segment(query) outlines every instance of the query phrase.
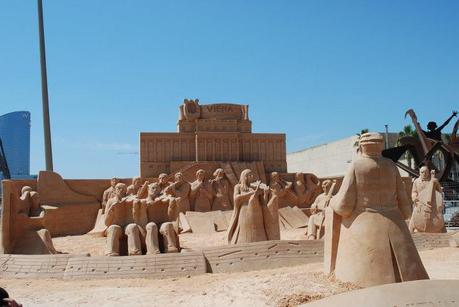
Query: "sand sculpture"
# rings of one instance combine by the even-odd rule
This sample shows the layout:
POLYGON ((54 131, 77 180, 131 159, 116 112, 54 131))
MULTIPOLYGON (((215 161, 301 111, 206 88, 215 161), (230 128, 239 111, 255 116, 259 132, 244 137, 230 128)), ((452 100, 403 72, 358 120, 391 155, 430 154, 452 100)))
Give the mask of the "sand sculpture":
POLYGON ((180 212, 184 213, 191 210, 190 200, 190 196, 191 186, 184 178, 182 172, 177 172, 174 176, 175 180, 173 184, 170 185, 164 190, 165 194, 169 195, 171 199, 177 203, 178 209, 180 212))
POLYGON ((105 190, 102 197, 102 212, 104 212, 107 201, 111 198, 115 196, 115 187, 118 182, 119 184, 119 179, 114 177, 114 178, 111 179, 110 183, 110 187, 105 190))
POLYGON ((38 192, 32 190, 32 188, 28 186, 24 186, 21 190, 21 195, 19 198, 19 202, 17 210, 17 223, 22 226, 21 229, 17 229, 17 235, 22 242, 22 247, 24 248, 17 250, 20 252, 36 254, 55 254, 59 253, 54 247, 50 233, 45 227, 44 223, 45 219, 45 212, 40 205, 40 198, 38 192))
MULTIPOLYGON (((203 168, 208 174, 212 174, 218 167, 224 169, 228 178, 234 176, 233 186, 240 174, 237 169, 249 168, 259 174, 261 169, 263 173, 275 171, 282 173, 287 172, 285 134, 252 133, 252 123, 249 118, 247 105, 225 103, 209 104, 201 104, 198 99, 193 100, 185 99, 184 103, 179 107, 179 119, 177 125, 178 133, 151 133, 141 132, 140 137, 140 177, 145 178, 157 177, 161 173, 174 173, 178 171, 185 173, 187 167, 195 163, 202 163, 194 172, 203 168), (204 167, 206 163, 210 168, 204 167)), ((190 182, 195 180, 185 176, 190 182)))
POLYGON ((312 215, 310 217, 308 222, 307 233, 307 239, 310 240, 320 239, 323 235, 322 230, 324 230, 325 209, 327 208, 333 195, 336 184, 336 180, 332 182, 331 180, 323 180, 322 185, 323 193, 318 196, 311 207, 312 211, 312 215))
POLYGON ((277 198, 270 190, 269 187, 259 181, 254 182, 254 177, 251 170, 247 169, 241 173, 239 182, 234 188, 234 208, 228 230, 228 243, 233 244, 246 243, 270 240, 279 240, 280 238, 277 198))
POLYGON ((330 205, 331 210, 326 210, 326 230, 324 250, 324 263, 326 272, 334 271, 336 278, 343 281, 353 282, 362 286, 370 286, 388 283, 424 279, 429 279, 417 251, 405 221, 411 214, 411 204, 406 192, 398 170, 392 161, 381 156, 381 152, 383 148, 383 136, 377 133, 366 133, 361 136, 359 144, 361 155, 351 165, 336 196, 332 198, 330 205))
POLYGON ((289 205, 293 205, 297 203, 298 199, 292 188, 293 188, 293 183, 285 180, 281 179, 278 172, 271 172, 270 188, 277 197, 278 199, 279 208, 281 208, 289 205))
MULTIPOLYGON (((155 222, 149 220, 146 206, 154 204, 142 201, 131 196, 126 196, 126 185, 122 183, 118 183, 115 187, 115 197, 109 199, 106 206, 105 223, 107 227, 105 234, 107 238, 106 256, 118 256, 126 253, 130 255, 153 254, 160 253, 160 245, 158 235, 158 228, 155 222), (127 252, 122 250, 127 244, 127 252)), ((176 252, 179 250, 178 241, 178 237, 171 221, 161 224, 160 233, 164 241, 164 252, 176 252)))
POLYGON ((420 168, 420 177, 414 180, 412 189, 413 211, 410 221, 409 228, 411 232, 445 232, 445 228, 443 214, 443 202, 442 189, 438 181, 435 177, 435 171, 430 172, 429 168, 426 165, 420 168))
POLYGON ((212 206, 212 210, 231 210, 233 207, 232 202, 232 198, 231 187, 229 181, 225 177, 225 171, 221 168, 217 168, 213 174, 214 178, 210 181, 213 189, 214 195, 212 206))
MULTIPOLYGON (((41 172, 37 180, 10 180, 3 183, 4 189, 1 250, 5 253, 32 253, 53 252, 52 247, 39 250, 34 248, 29 239, 23 236, 28 227, 16 213, 21 204, 20 193, 22 187, 28 185, 38 192, 41 198, 39 206, 43 212, 43 222, 33 229, 50 232, 47 238, 74 235, 108 236, 107 246, 101 245, 101 251, 107 248, 107 254, 116 255, 139 254, 180 250, 177 233, 187 223, 177 222, 180 213, 186 218, 185 212, 193 210, 199 211, 226 210, 246 211, 246 200, 239 202, 240 206, 235 208, 234 189, 245 170, 250 169, 253 181, 259 180, 258 190, 254 185, 248 188, 257 191, 251 202, 262 209, 261 236, 255 230, 256 235, 249 239, 237 239, 238 233, 233 241, 275 240, 280 238, 278 204, 281 200, 281 206, 293 206, 308 207, 315 198, 318 180, 313 174, 290 174, 286 173, 286 151, 285 134, 252 133, 252 124, 249 118, 248 106, 228 103, 202 104, 196 99, 186 101, 179 107, 178 133, 140 133, 140 176, 130 179, 113 178, 109 180, 63 179, 59 174, 52 172, 41 172), (120 182, 127 186, 124 192, 114 189, 120 182), (272 173, 272 180, 267 179, 267 174, 272 173), (266 185, 271 182, 271 189, 266 185)), ((212 215, 211 223, 223 231, 229 227, 224 213, 212 215)), ((40 246, 52 246, 41 239, 36 237, 35 242, 40 246)), ((246 219, 237 217, 236 226, 246 219)), ((35 222, 39 217, 31 215, 35 222)))
MULTIPOLYGON (((41 171, 38 176, 37 180, 2 180, 3 195, 2 204, 1 242, 0 252, 8 254, 42 254, 57 253, 50 238, 64 235, 83 234, 91 230, 94 226, 94 222, 101 204, 95 197, 77 192, 68 186, 57 173, 41 171)), ((83 184, 84 188, 92 188, 88 185, 83 184)))
POLYGON ((320 192, 318 192, 319 188, 319 180, 314 175, 310 174, 306 175, 302 173, 295 173, 295 178, 293 188, 296 195, 297 201, 297 206, 301 208, 306 208, 310 206, 316 197, 320 192))
POLYGON ((142 186, 141 178, 139 177, 134 177, 132 180, 132 184, 127 187, 127 195, 137 195, 142 186))
POLYGON ((192 201, 192 207, 193 211, 204 212, 211 211, 212 207, 213 196, 213 192, 211 183, 207 179, 205 170, 199 169, 196 173, 196 179, 191 185, 191 190, 190 197, 192 201))

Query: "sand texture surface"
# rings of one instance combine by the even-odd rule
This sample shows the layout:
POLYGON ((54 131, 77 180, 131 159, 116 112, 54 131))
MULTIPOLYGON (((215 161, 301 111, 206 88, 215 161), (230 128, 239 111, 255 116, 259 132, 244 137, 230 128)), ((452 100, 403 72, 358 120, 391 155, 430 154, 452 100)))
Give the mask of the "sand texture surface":
MULTIPOLYGON (((331 280, 321 273, 322 263, 315 263, 300 266, 240 273, 220 274, 209 274, 188 278, 179 278, 159 280, 141 279, 82 280, 78 281, 2 279, 0 282, 15 298, 26 306, 134 306, 289 306, 293 306, 323 297, 355 289, 355 286, 331 280)), ((420 252, 423 261, 432 279, 459 279, 459 249, 447 247, 420 252)))

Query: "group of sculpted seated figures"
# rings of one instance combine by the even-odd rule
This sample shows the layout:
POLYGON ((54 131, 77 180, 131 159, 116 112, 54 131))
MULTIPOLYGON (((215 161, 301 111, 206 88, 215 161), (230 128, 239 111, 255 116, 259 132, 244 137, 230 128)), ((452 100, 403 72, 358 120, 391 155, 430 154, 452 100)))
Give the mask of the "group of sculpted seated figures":
MULTIPOLYGON (((195 181, 190 183, 185 180, 182 173, 179 172, 174 175, 174 182, 170 183, 168 180, 168 175, 163 173, 158 176, 158 181, 153 183, 146 181, 143 184, 140 177, 133 178, 132 184, 127 187, 126 195, 141 199, 145 199, 146 202, 153 203, 161 202, 170 204, 175 203, 178 208, 179 212, 193 211, 204 212, 215 210, 230 210, 233 208, 231 194, 231 185, 225 177, 224 169, 218 168, 214 173, 214 178, 210 180, 207 179, 206 171, 201 169, 197 171, 195 181)), ((120 181, 116 178, 112 178, 110 187, 104 193, 102 199, 102 205, 104 209, 106 204, 114 195, 116 184, 120 181)))
POLYGON ((277 172, 272 172, 269 186, 257 180, 252 170, 246 169, 241 173, 239 183, 232 188, 223 169, 219 168, 214 171, 212 179, 208 179, 205 170, 199 169, 196 173, 196 180, 190 183, 185 180, 183 174, 178 171, 174 176, 174 181, 169 183, 167 174, 160 174, 155 182, 143 181, 140 177, 133 178, 131 185, 127 186, 116 178, 112 178, 110 187, 104 191, 102 198, 102 213, 106 228, 104 234, 107 238, 106 256, 126 255, 154 254, 162 252, 180 252, 179 237, 179 214, 189 211, 207 212, 217 210, 233 210, 228 233, 228 240, 230 244, 280 239, 278 208, 291 205, 307 206, 316 195, 318 184, 307 179, 302 173, 296 173, 294 183, 283 180, 277 172))
POLYGON ((216 169, 213 180, 207 180, 205 171, 201 169, 196 172, 196 180, 190 184, 184 178, 182 173, 178 172, 174 175, 174 182, 170 183, 167 174, 160 174, 156 182, 151 183, 146 180, 143 184, 140 177, 134 177, 131 185, 127 186, 116 178, 112 178, 110 187, 104 191, 102 198, 102 210, 104 217, 104 222, 107 229, 103 232, 107 237, 107 246, 106 255, 115 256, 123 254, 133 255, 150 254, 156 254, 162 251, 167 253, 180 251, 180 247, 178 235, 179 229, 179 213, 184 213, 188 211, 194 211, 205 212, 213 210, 232 210, 231 187, 222 169, 216 169))
POLYGON ((181 173, 176 173, 174 184, 169 185, 166 179, 167 175, 161 174, 156 182, 151 184, 147 182, 142 185, 139 178, 134 178, 132 185, 128 186, 115 178, 111 179, 111 187, 106 190, 103 195, 102 206, 103 217, 106 228, 104 234, 107 238, 106 255, 112 256, 127 255, 157 254, 162 251, 168 253, 181 251, 178 236, 178 219, 180 208, 187 205, 187 199, 184 195, 189 186, 182 178, 181 173))

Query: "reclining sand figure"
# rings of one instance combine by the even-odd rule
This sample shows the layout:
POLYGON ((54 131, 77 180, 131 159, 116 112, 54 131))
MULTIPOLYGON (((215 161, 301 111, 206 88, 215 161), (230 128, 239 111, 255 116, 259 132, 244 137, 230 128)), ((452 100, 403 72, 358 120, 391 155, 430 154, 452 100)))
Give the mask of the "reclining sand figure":
POLYGON ((17 252, 40 254, 55 254, 62 253, 55 249, 50 233, 45 227, 45 212, 40 205, 40 198, 38 192, 32 190, 31 186, 24 186, 21 190, 21 195, 19 198, 19 204, 18 206, 16 220, 22 234, 19 236, 24 242, 17 252))
POLYGON ((254 176, 250 168, 241 172, 239 183, 234 186, 234 208, 228 230, 228 243, 233 244, 246 243, 270 240, 280 240, 280 234, 277 197, 270 189, 259 181, 254 182, 254 176))

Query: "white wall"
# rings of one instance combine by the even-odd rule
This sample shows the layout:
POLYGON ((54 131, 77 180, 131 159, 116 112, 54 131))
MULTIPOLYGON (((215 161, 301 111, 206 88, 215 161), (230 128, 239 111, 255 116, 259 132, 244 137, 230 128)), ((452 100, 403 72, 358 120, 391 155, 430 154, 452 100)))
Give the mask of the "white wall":
POLYGON ((358 138, 357 136, 352 136, 347 138, 313 147, 300 151, 287 154, 287 160, 288 172, 303 172, 312 173, 320 177, 339 176, 344 175, 349 164, 355 156, 357 147, 354 147, 354 144, 358 138))
MULTIPOLYGON (((357 147, 354 145, 358 139, 357 134, 343 139, 311 147, 300 151, 287 154, 287 162, 288 172, 303 172, 312 173, 320 177, 344 176, 346 172, 349 164, 357 155, 357 147)), ((389 133, 388 137, 389 147, 395 146, 399 135, 396 133, 389 133)), ((406 172, 401 172, 402 176, 406 176, 406 172)))

